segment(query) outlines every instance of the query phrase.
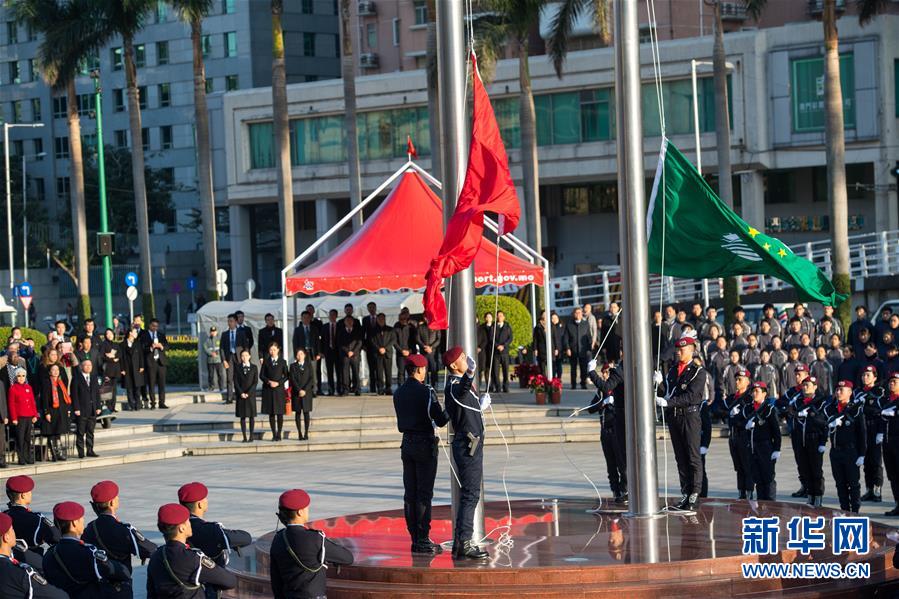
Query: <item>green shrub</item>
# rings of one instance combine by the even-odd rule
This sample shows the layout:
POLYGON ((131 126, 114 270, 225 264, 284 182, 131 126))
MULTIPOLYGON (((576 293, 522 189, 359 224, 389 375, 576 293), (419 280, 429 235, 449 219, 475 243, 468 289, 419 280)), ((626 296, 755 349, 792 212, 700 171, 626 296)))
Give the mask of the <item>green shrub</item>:
MULTIPOLYGON (((517 350, 518 346, 528 347, 532 342, 533 332, 532 318, 526 306, 516 298, 499 295, 498 300, 498 310, 503 311, 506 317, 506 321, 512 328, 513 340, 510 350, 510 356, 517 356, 517 350)), ((476 311, 479 321, 483 323, 483 316, 488 312, 494 312, 497 306, 495 295, 490 294, 476 296, 476 311)))
POLYGON ((174 385, 195 385, 199 384, 198 373, 198 352, 195 346, 192 350, 182 349, 169 349, 166 353, 168 359, 167 372, 167 383, 174 385))
MULTIPOLYGON (((36 351, 40 352, 40 350, 47 342, 47 337, 41 332, 34 329, 21 327, 21 329, 23 338, 34 340, 36 351)), ((0 345, 5 346, 7 340, 11 335, 12 327, 0 327, 0 345)))

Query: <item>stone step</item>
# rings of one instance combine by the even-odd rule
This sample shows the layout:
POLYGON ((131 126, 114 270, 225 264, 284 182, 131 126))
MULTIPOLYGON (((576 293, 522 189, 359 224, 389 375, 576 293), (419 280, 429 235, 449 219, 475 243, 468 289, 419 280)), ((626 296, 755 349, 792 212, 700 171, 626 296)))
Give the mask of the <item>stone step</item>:
POLYGON ((32 465, 24 466, 12 465, 2 471, 4 477, 22 474, 29 475, 43 474, 84 469, 105 467, 132 463, 176 458, 184 456, 184 449, 180 447, 169 447, 149 449, 137 448, 122 450, 106 455, 100 451, 97 447, 100 457, 80 459, 76 456, 61 462, 38 462, 32 465))

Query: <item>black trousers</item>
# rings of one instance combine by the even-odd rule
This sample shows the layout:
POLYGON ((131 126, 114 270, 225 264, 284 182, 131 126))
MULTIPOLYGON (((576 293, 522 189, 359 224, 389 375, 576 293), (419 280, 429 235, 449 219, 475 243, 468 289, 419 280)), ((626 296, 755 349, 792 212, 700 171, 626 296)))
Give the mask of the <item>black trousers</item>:
POLYGON ((819 452, 818 447, 824 444, 823 440, 812 437, 806 439, 804 445, 801 440, 801 429, 798 429, 794 435, 794 449, 799 469, 800 480, 804 482, 809 495, 824 495, 823 462, 823 453, 819 452))
POLYGON ((495 391, 500 391, 507 392, 508 388, 508 375, 510 359, 507 353, 496 352, 493 359, 492 385, 495 391), (499 378, 501 373, 502 379, 499 378))
POLYGON ((416 435, 404 434, 401 449, 401 456, 403 467, 404 501, 404 511, 407 528, 413 543, 420 540, 425 540, 429 538, 431 522, 431 515, 434 486, 438 465, 438 448, 436 438, 432 435, 416 435))
POLYGON ((224 368, 221 362, 215 363, 207 362, 207 388, 210 390, 215 389, 221 392, 226 386, 224 368))
POLYGON ((159 407, 165 407, 166 381, 167 367, 161 364, 151 356, 148 360, 147 369, 148 377, 147 385, 149 392, 149 397, 151 406, 157 405, 157 394, 159 407))
POLYGON ((360 358, 357 354, 352 357, 341 356, 341 370, 342 392, 346 393, 359 391, 359 370, 360 358))
POLYGON ((374 393, 380 391, 378 364, 378 356, 376 348, 366 347, 365 352, 369 378, 369 392, 374 393))
POLYGON ((76 447, 79 457, 84 457, 85 453, 92 453, 94 444, 94 433, 97 419, 93 416, 82 416, 76 417, 76 447))
POLYGON ((486 349, 482 348, 478 348, 477 353, 478 383, 479 388, 486 385, 488 377, 487 366, 488 366, 486 349))
POLYGON ((137 411, 141 409, 141 388, 133 385, 129 382, 126 382, 125 390, 126 394, 127 404, 130 410, 137 411))
POLYGON ((830 461, 841 509, 853 512, 858 512, 860 507, 860 469, 855 463, 858 458, 855 446, 846 446, 830 450, 830 461))
POLYGON ((397 371, 396 382, 397 386, 401 385, 406 381, 405 364, 406 356, 402 356, 402 350, 397 350, 395 353, 395 359, 397 371))
POLYGON ((754 445, 751 457, 751 466, 752 480, 756 488, 756 498, 760 500, 775 500, 776 496, 775 467, 776 463, 770 458, 773 452, 773 448, 770 442, 765 443, 757 441, 754 445))
POLYGON ((8 448, 7 430, 7 426, 0 421, 0 465, 6 465, 6 455, 8 448))
POLYGON ((236 393, 234 381, 234 373, 238 365, 238 359, 235 357, 231 357, 227 359, 228 363, 228 368, 225 369, 225 384, 223 392, 223 401, 226 403, 233 403, 236 399, 236 393))
POLYGON ((885 467, 886 475, 889 480, 894 499, 899 506, 899 437, 895 436, 885 437, 882 446, 883 458, 885 467))
POLYGON ((614 494, 618 495, 627 491, 627 477, 626 456, 623 439, 619 437, 619 433, 615 424, 616 420, 608 423, 604 422, 601 431, 601 444, 606 464, 610 487, 614 494))
POLYGON ((670 410, 666 416, 678 471, 681 493, 685 495, 701 493, 703 468, 699 449, 701 434, 701 418, 699 406, 692 406, 688 408, 677 408, 670 410))
POLYGON ((459 502, 459 507, 454 528, 454 542, 459 543, 470 540, 473 533, 473 521, 481 490, 483 474, 483 433, 474 455, 469 455, 469 440, 467 436, 461 437, 457 434, 451 445, 453 457, 455 462, 460 483, 459 502))
POLYGON ((883 468, 882 464, 883 460, 883 445, 876 443, 877 428, 879 423, 875 421, 867 422, 866 434, 867 440, 864 467, 864 478, 866 487, 870 489, 875 486, 882 487, 884 482, 883 468))
POLYGON ((428 365, 427 367, 428 371, 428 383, 433 387, 437 388, 438 384, 438 375, 439 373, 436 353, 432 351, 431 353, 423 353, 422 355, 426 358, 428 365))
POLYGON ((324 352, 324 359, 326 366, 326 370, 330 394, 343 393, 342 374, 338 351, 334 349, 327 348, 324 352))
POLYGON ((390 351, 383 354, 376 354, 374 357, 374 377, 375 383, 370 385, 372 392, 376 391, 382 393, 390 391, 392 386, 392 374, 391 372, 392 358, 390 351))
POLYGON ((738 430, 734 427, 731 427, 728 443, 731 457, 733 462, 737 477, 737 487, 738 491, 751 492, 754 487, 754 483, 752 475, 751 458, 751 452, 748 435, 744 430, 738 430))
POLYGON ((800 485, 808 491, 809 482, 805 475, 803 468, 800 462, 800 455, 802 451, 802 445, 801 428, 797 425, 793 425, 797 427, 797 433, 795 434, 791 432, 790 437, 794 456, 797 467, 800 485))
POLYGON ((34 458, 33 433, 34 425, 30 417, 23 417, 18 420, 16 427, 16 447, 18 459, 18 463, 21 465, 34 463, 34 458))
MULTIPOLYGON (((319 355, 314 357, 315 368, 316 370, 317 391, 317 395, 323 395, 322 361, 323 362, 321 355, 319 355)), ((307 351, 307 355, 312 356, 314 355, 310 347, 307 351)))
POLYGON ((578 380, 580 381, 581 386, 586 386, 587 374, 586 369, 589 358, 585 353, 576 354, 574 353, 569 358, 571 369, 570 379, 572 388, 576 386, 578 380), (580 378, 578 379, 578 370, 580 367, 580 378))

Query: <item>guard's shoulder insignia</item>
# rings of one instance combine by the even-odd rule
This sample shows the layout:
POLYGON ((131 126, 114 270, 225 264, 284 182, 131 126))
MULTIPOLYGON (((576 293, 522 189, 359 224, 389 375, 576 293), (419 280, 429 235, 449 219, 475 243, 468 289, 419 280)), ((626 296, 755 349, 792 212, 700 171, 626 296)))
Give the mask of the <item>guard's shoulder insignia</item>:
POLYGON ((47 586, 49 581, 45 578, 39 573, 32 569, 29 572, 29 576, 31 577, 32 581, 42 586, 47 586))
POLYGON ((101 563, 104 563, 108 561, 108 557, 106 551, 101 549, 97 549, 92 546, 90 546, 93 552, 95 560, 101 563))
POLYGON ((202 567, 209 569, 213 569, 216 565, 212 558, 205 555, 201 555, 200 563, 202 567))

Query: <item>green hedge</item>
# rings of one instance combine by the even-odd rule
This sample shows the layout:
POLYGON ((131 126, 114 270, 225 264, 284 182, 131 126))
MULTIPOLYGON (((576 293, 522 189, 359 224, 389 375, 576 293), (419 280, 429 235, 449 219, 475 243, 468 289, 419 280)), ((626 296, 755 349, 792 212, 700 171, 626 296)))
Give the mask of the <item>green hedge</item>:
POLYGON ((171 349, 167 350, 166 354, 168 358, 167 375, 167 383, 174 385, 195 385, 199 384, 198 371, 198 352, 196 346, 192 350, 178 349, 171 349))
MULTIPOLYGON (((34 329, 21 327, 22 334, 23 338, 34 339, 36 351, 40 352, 40 349, 47 343, 47 339, 46 335, 39 331, 34 329)), ((5 347, 6 341, 11 335, 12 327, 0 327, 0 344, 5 347)))
MULTIPOLYGON (((510 351, 511 356, 517 356, 517 346, 527 347, 532 343, 533 331, 532 318, 526 306, 516 298, 499 295, 498 300, 498 310, 505 313, 506 321, 512 327, 513 341, 510 351)), ((488 312, 494 312, 496 308, 496 298, 493 294, 476 296, 476 310, 479 322, 483 322, 483 316, 488 312)))

